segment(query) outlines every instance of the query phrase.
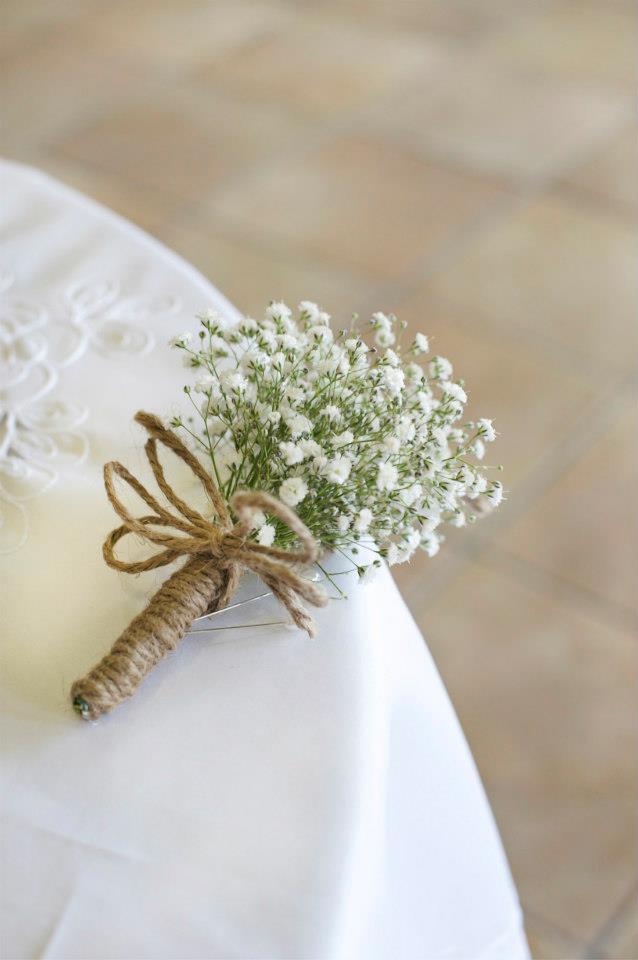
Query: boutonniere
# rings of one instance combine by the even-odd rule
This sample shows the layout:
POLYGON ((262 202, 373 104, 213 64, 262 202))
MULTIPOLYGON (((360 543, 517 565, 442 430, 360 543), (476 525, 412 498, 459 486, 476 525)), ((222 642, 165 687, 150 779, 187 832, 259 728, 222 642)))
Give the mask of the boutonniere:
POLYGON ((284 303, 271 303, 262 319, 226 318, 211 310, 199 317, 199 334, 185 333, 171 341, 196 379, 184 387, 190 412, 165 421, 142 411, 135 418, 148 434, 145 450, 158 490, 150 491, 119 462, 104 465, 105 491, 122 523, 108 535, 103 548, 106 563, 117 570, 132 573, 180 563, 99 664, 71 687, 72 704, 84 719, 97 719, 133 693, 154 665, 179 644, 195 619, 228 604, 245 570, 258 574, 286 609, 295 624, 313 636, 315 624, 305 605, 323 606, 327 594, 306 572, 326 552, 342 552, 365 581, 383 564, 407 562, 419 547, 432 557, 438 552, 445 523, 460 527, 501 502, 503 488, 482 463, 486 444, 496 438, 491 420, 463 422, 467 393, 446 357, 434 356, 424 365, 430 344, 421 332, 404 345, 406 327, 393 316, 377 312, 369 322, 374 346, 367 344, 354 317, 349 327, 334 334, 327 314, 306 300, 295 317, 284 303), (163 445, 188 466, 205 491, 212 519, 181 498, 167 480, 158 452, 163 445), (147 556, 135 562, 119 558, 118 543, 132 533, 148 546, 147 556), (118 480, 133 489, 151 511, 141 517, 129 512, 117 490, 118 480))

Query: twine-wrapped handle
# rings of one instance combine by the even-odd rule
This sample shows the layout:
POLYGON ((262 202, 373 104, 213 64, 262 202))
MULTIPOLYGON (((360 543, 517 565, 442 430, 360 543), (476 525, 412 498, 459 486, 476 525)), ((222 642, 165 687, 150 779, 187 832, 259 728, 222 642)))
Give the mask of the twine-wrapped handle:
POLYGON ((158 417, 140 411, 135 418, 151 435, 144 448, 159 488, 176 512, 168 511, 121 463, 106 463, 104 470, 105 487, 109 500, 124 523, 109 534, 102 549, 107 565, 124 572, 136 573, 169 564, 180 557, 187 557, 184 566, 172 574, 116 641, 109 653, 90 672, 71 686, 72 704, 82 718, 94 720, 134 694, 145 677, 164 656, 176 648, 196 618, 226 605, 234 592, 245 568, 259 575, 286 608, 297 625, 314 636, 314 623, 301 600, 320 607, 328 601, 324 590, 298 573, 297 568, 315 562, 319 546, 296 514, 277 499, 261 491, 237 492, 227 506, 208 473, 175 433, 164 427, 158 417), (157 455, 157 441, 173 451, 199 478, 217 515, 214 522, 207 519, 179 498, 167 481, 157 455), (254 514, 258 509, 277 517, 297 535, 301 545, 297 551, 262 546, 249 539, 254 514), (132 532, 162 549, 141 561, 119 560, 114 550, 120 540, 132 532), (136 519, 121 502, 115 490, 116 475, 126 482, 155 513, 136 519), (233 525, 231 509, 238 519, 233 525))
POLYGON ((152 597, 144 611, 137 615, 116 641, 108 654, 88 673, 72 685, 71 696, 74 707, 84 719, 94 720, 134 694, 144 679, 165 656, 176 648, 194 620, 215 609, 228 577, 228 571, 222 571, 203 558, 195 557, 190 559, 168 579, 152 597))

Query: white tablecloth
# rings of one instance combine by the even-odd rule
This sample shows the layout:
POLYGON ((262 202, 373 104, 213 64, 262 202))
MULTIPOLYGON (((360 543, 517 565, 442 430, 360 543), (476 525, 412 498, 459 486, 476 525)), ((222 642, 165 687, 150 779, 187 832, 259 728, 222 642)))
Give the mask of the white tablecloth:
MULTIPOLYGON (((464 739, 432 660, 387 571, 369 588, 352 585, 348 601, 336 601, 318 614, 318 640, 281 626, 251 626, 186 640, 178 652, 158 668, 138 696, 95 725, 80 721, 68 705, 68 685, 102 655, 154 586, 152 579, 125 577, 105 568, 99 547, 115 520, 102 491, 101 464, 114 457, 140 470, 142 436, 130 418, 140 406, 164 415, 178 396, 184 373, 165 341, 208 305, 232 311, 224 298, 187 264, 111 213, 27 167, 4 163, 1 169, 2 224, 2 431, 0 435, 2 640, 3 827, 2 940, 4 957, 77 958, 483 958, 526 958, 519 907, 494 823, 464 739)), ((266 599, 255 610, 224 613, 238 624, 281 618, 277 605, 266 599)))

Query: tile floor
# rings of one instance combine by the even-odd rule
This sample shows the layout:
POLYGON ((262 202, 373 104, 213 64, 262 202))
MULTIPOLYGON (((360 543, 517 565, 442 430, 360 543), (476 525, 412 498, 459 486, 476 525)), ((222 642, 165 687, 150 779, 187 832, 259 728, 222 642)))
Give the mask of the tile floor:
POLYGON ((1 149, 4 154, 40 166, 142 225, 190 259, 247 313, 273 298, 317 298, 337 317, 382 307, 427 330, 473 388, 479 410, 493 416, 504 437, 496 449, 510 495, 499 516, 450 541, 436 561, 419 560, 398 572, 398 580, 438 662, 474 752, 503 834, 524 905, 532 951, 541 958, 636 958, 638 726, 635 704, 638 667, 635 505, 636 477, 637 289, 632 265, 638 197, 636 136, 632 123, 637 8, 631 0, 111 0, 4 0, 2 7, 1 149))

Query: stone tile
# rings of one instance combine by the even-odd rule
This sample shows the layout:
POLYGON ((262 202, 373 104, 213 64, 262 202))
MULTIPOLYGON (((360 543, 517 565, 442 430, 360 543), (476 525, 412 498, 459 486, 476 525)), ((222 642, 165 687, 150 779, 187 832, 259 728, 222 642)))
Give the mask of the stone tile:
MULTIPOLYGON (((522 483, 550 451, 581 423, 582 413, 600 390, 600 385, 587 376, 565 366, 560 357, 549 354, 543 344, 513 328, 504 333, 493 329, 472 313, 463 314, 437 309, 436 304, 430 304, 427 289, 418 291, 405 301, 396 304, 396 314, 408 323, 407 335, 420 330, 428 334, 432 352, 448 357, 454 365, 455 377, 463 378, 469 399, 467 410, 470 419, 486 416, 492 418, 499 435, 498 440, 488 447, 486 462, 494 465, 503 464, 505 469, 500 478, 508 491, 509 500, 500 508, 503 513, 511 506, 520 510, 518 492, 522 483)), ((490 524, 488 520, 481 523, 481 529, 488 533, 490 524)), ((468 536, 467 530, 462 530, 463 539, 468 536)))
POLYGON ((635 239, 631 225, 603 211, 591 211, 566 198, 546 197, 522 205, 478 234, 450 266, 433 276, 425 291, 452 311, 476 316, 478 322, 495 322, 502 329, 520 326, 551 350, 552 344, 560 344, 572 354, 574 362, 587 358, 595 365, 596 374, 634 368, 638 330, 636 322, 637 291, 634 262, 635 239))
POLYGON ((418 619, 457 709, 498 820, 525 910, 557 927, 568 938, 589 943, 625 894, 635 875, 635 843, 638 838, 634 807, 638 778, 638 731, 636 723, 635 692, 638 676, 638 646, 634 636, 586 618, 577 607, 565 605, 558 589, 538 592, 512 579, 506 565, 496 570, 476 563, 422 610, 418 619))
POLYGON ((525 922, 526 932, 531 954, 534 960, 587 960, 589 955, 586 944, 565 936, 563 932, 537 918, 527 916, 525 922))
POLYGON ((45 34, 67 25, 88 7, 95 7, 91 0, 58 0, 54 3, 26 3, 22 0, 2 0, 2 29, 0 33, 0 50, 6 55, 22 51, 45 34))
POLYGON ((175 217, 180 209, 179 201, 163 192, 141 185, 133 185, 116 177, 112 177, 98 170, 64 158, 46 153, 35 152, 30 154, 23 155, 22 159, 38 167, 69 186, 90 197, 151 233, 157 235, 163 224, 175 217))
POLYGON ((475 528, 466 527, 464 531, 457 531, 452 528, 445 532, 447 539, 436 556, 430 559, 423 551, 417 551, 409 562, 393 566, 391 572, 408 607, 415 618, 419 616, 431 601, 445 590, 449 584, 466 568, 469 562, 468 555, 475 543, 473 534, 475 528))
POLYGON ((252 178, 241 178, 212 197, 213 211, 263 239, 301 247, 309 253, 349 267, 375 278, 395 278, 441 248, 453 236, 504 194, 493 182, 432 166, 417 156, 382 140, 344 136, 330 140, 304 154, 285 158, 252 178))
POLYGON ((286 5, 275 0, 205 0, 123 0, 114 0, 93 14, 82 30, 82 41, 118 56, 160 71, 182 70, 202 62, 209 62, 251 43, 280 26, 287 18, 286 5))
POLYGON ((185 199, 199 200, 201 196, 238 169, 265 159, 274 151, 281 150, 283 145, 299 131, 300 125, 274 111, 254 108, 247 104, 242 106, 211 96, 201 99, 181 90, 172 89, 145 99, 139 99, 102 114, 55 143, 57 154, 88 164, 133 184, 145 184, 185 199))
POLYGON ((638 592, 636 588, 636 572, 638 568, 638 539, 633 506, 638 486, 638 470, 635 455, 636 420, 628 400, 615 425, 557 480, 538 501, 503 534, 499 542, 509 551, 625 610, 638 610, 638 592))
POLYGON ((278 255, 276 251, 254 245, 222 234, 213 217, 208 222, 179 227, 168 222, 161 231, 162 239, 206 275, 242 312, 252 315, 260 315, 271 300, 282 300, 294 306, 302 299, 315 300, 333 316, 336 325, 345 324, 353 313, 360 309, 369 292, 344 272, 290 256, 278 255))
POLYGON ((528 16, 512 20, 487 40, 485 50, 489 57, 545 77, 555 76, 584 84, 596 84, 624 87, 633 91, 636 79, 636 59, 635 38, 638 25, 637 9, 607 3, 593 3, 564 0, 531 8, 528 16))
POLYGON ((397 95, 384 97, 364 114, 362 122, 411 144, 428 155, 468 167, 516 179, 535 179, 555 174, 605 140, 630 118, 632 109, 629 98, 619 91, 597 89, 578 85, 499 63, 487 55, 462 48, 449 47, 447 51, 439 48, 437 58, 432 57, 419 79, 401 89, 397 95))
POLYGON ((474 39, 524 8, 527 0, 456 0, 452 3, 448 0, 332 0, 332 6, 354 17, 376 17, 383 21, 420 31, 437 32, 456 37, 474 39))
POLYGON ((630 960, 630 958, 638 958, 638 890, 634 889, 624 909, 616 920, 610 933, 600 944, 602 960, 630 960))
POLYGON ((292 18, 286 27, 252 44, 248 56, 240 49, 235 55, 210 64, 197 72, 197 79, 213 88, 221 87, 256 102, 270 102, 320 117, 339 113, 375 99, 383 92, 396 88, 428 59, 428 42, 414 38, 408 33, 399 33, 386 29, 371 29, 368 19, 354 23, 312 10, 292 18))
POLYGON ((36 44, 23 46, 3 64, 2 91, 2 150, 15 157, 21 149, 47 145, 56 138, 62 136, 71 126, 84 122, 88 117, 103 116, 134 89, 139 97, 148 88, 148 79, 138 65, 132 63, 125 66, 78 43, 72 30, 54 30, 41 33, 36 44))
POLYGON ((584 164, 579 165, 565 176, 563 183, 597 197, 628 208, 634 212, 638 211, 638 143, 633 126, 614 138, 601 149, 596 151, 584 164))

